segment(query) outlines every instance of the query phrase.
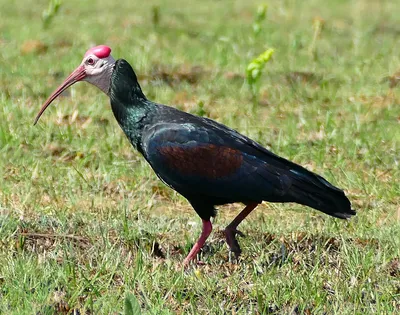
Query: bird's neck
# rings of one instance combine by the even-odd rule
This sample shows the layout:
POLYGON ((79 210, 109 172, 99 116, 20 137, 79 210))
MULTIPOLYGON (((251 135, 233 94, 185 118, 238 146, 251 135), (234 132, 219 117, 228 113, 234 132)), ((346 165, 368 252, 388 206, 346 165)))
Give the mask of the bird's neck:
POLYGON ((147 99, 143 93, 132 68, 125 60, 120 59, 116 61, 112 75, 109 95, 113 112, 120 126, 134 147, 140 149, 140 143, 143 129, 147 122, 148 118, 156 105, 147 99))

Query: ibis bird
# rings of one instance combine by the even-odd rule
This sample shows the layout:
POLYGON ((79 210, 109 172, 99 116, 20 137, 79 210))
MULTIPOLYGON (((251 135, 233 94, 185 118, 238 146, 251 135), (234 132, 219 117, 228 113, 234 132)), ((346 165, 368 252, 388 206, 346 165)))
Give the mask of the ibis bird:
POLYGON ((284 203, 292 202, 308 206, 340 219, 347 219, 356 214, 344 192, 320 176, 271 152, 256 142, 228 127, 210 119, 196 116, 171 107, 153 102, 147 99, 138 82, 136 74, 129 63, 123 59, 115 60, 111 54, 111 47, 101 45, 89 49, 85 54, 82 62, 48 98, 35 119, 35 125, 46 109, 63 91, 78 81, 86 81, 97 87, 110 97, 111 108, 118 123, 134 148, 140 152, 160 179, 167 185, 186 198, 202 220, 202 233, 184 261, 185 266, 195 258, 205 243, 212 230, 211 218, 216 214, 215 206, 238 202, 242 203, 246 206, 225 229, 225 238, 231 252, 238 256, 241 250, 236 238, 238 225, 263 201, 284 203))

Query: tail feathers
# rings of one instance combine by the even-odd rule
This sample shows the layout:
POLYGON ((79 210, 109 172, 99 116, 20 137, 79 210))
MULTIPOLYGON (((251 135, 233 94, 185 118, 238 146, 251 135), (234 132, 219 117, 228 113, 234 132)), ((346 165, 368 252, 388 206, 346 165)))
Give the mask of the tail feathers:
POLYGON ((290 188, 290 195, 294 200, 296 202, 313 208, 335 217, 343 219, 347 219, 356 214, 356 212, 351 209, 351 203, 342 190, 332 185, 322 177, 308 171, 304 172, 301 172, 297 171, 291 171, 292 186, 290 188))

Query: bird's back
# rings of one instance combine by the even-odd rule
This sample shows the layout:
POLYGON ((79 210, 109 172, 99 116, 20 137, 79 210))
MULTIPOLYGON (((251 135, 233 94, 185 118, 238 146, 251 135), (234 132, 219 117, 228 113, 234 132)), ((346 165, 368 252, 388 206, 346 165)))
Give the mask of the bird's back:
MULTIPOLYGON (((264 200, 274 202, 297 202, 314 208, 340 218, 345 218, 355 214, 351 209, 349 201, 342 191, 321 177, 292 162, 280 157, 264 148, 259 144, 234 130, 212 120, 192 115, 168 106, 154 103, 146 99, 129 64, 117 61, 115 73, 129 78, 121 91, 121 84, 111 86, 111 102, 118 121, 131 142, 143 155, 161 179, 192 202, 205 202, 211 205, 235 202, 260 202, 264 200)), ((114 81, 118 81, 115 76, 114 81)))

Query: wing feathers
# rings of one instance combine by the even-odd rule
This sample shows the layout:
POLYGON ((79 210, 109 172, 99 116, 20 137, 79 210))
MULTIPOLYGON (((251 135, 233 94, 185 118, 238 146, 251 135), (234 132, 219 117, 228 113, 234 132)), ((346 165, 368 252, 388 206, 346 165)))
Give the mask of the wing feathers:
POLYGON ((236 172, 242 166, 243 157, 240 151, 224 146, 219 146, 212 144, 199 144, 195 146, 171 145, 158 147, 157 150, 161 157, 167 165, 167 166, 184 175, 192 175, 209 178, 210 179, 216 179, 228 176, 236 172))

